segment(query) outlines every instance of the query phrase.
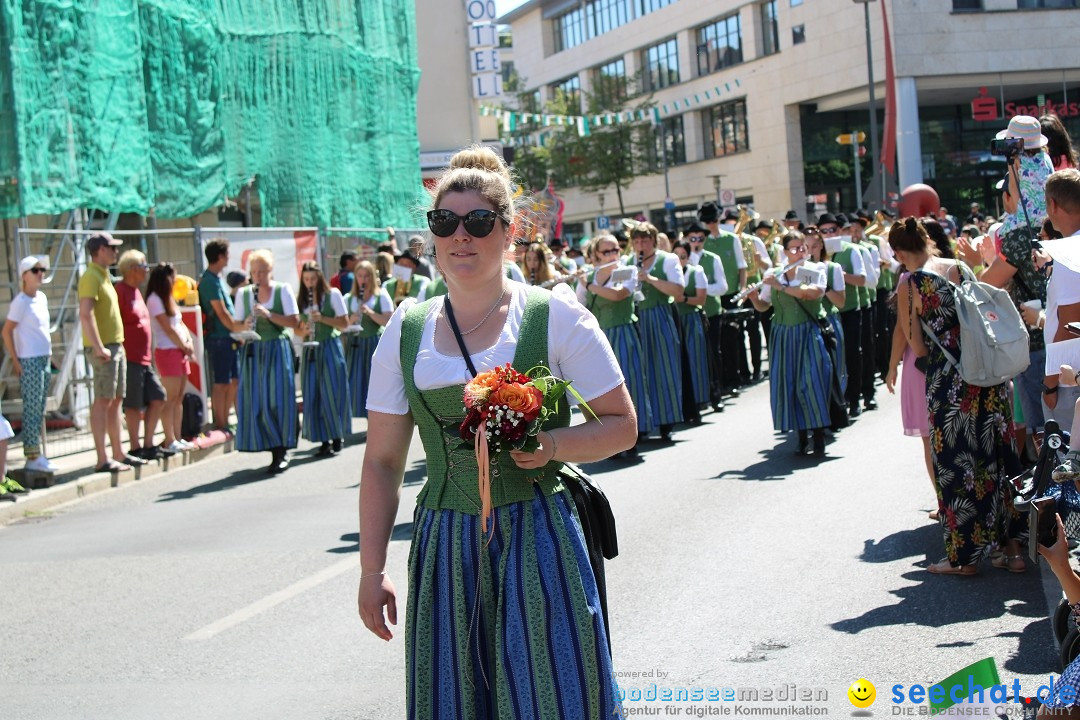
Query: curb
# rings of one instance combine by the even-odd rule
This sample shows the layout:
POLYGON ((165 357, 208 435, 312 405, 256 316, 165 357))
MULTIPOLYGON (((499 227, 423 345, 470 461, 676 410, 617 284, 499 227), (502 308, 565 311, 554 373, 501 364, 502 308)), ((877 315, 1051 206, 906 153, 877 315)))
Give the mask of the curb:
POLYGON ((56 475, 56 484, 50 487, 32 490, 29 494, 13 502, 0 504, 0 527, 7 525, 90 495, 144 480, 207 460, 233 452, 235 448, 234 440, 230 439, 215 446, 188 451, 135 468, 129 472, 104 474, 95 472, 90 467, 56 475))

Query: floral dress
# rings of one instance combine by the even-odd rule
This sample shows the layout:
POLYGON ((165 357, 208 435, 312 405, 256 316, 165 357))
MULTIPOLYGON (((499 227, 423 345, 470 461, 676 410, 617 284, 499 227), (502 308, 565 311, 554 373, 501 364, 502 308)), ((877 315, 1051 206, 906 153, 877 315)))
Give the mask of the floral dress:
MULTIPOLYGON (((1018 467, 1011 423, 1011 408, 1005 383, 985 388, 967 384, 930 337, 925 338, 929 351, 926 385, 932 455, 936 479, 940 518, 947 558, 954 567, 977 563, 990 551, 1009 539, 1010 524, 1020 521, 1013 506, 1010 473, 1018 467)), ((912 274, 912 281, 922 301, 922 320, 938 341, 959 359, 959 326, 951 282, 936 273, 920 270, 912 274)))

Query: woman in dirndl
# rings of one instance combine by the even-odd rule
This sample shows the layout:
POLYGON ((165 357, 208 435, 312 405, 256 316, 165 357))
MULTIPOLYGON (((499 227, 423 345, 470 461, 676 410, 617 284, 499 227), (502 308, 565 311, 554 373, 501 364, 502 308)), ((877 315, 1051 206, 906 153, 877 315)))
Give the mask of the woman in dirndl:
POLYGON ((770 397, 774 428, 778 432, 796 431, 798 435, 798 455, 825 456, 825 428, 830 425, 829 403, 833 369, 833 364, 822 333, 821 323, 827 318, 821 303, 825 293, 825 280, 818 284, 803 284, 797 277, 798 266, 808 255, 803 234, 793 230, 784 239, 785 267, 771 269, 765 276, 762 287, 749 295, 754 307, 763 313, 771 305, 774 309, 770 342, 770 397), (812 450, 809 441, 810 433, 813 438, 812 450))
POLYGON ((678 258, 684 274, 685 286, 683 293, 676 297, 676 308, 680 325, 680 333, 683 345, 684 398, 689 397, 690 403, 684 402, 684 413, 689 421, 700 424, 700 409, 709 405, 710 393, 704 312, 707 289, 707 281, 703 267, 688 263, 692 249, 690 243, 684 240, 678 240, 673 243, 673 252, 678 258))
POLYGON ((657 249, 657 229, 651 223, 639 223, 630 231, 643 299, 638 302, 636 309, 643 353, 643 361, 650 404, 660 429, 662 440, 669 443, 673 426, 683 421, 681 397, 682 380, 681 357, 681 342, 671 307, 675 298, 684 292, 684 280, 681 266, 676 255, 657 249))
MULTIPOLYGON (((612 275, 618 266, 612 265, 607 267, 599 267, 588 274, 577 290, 579 302, 591 311, 608 340, 617 359, 637 414, 638 435, 647 435, 657 428, 649 401, 646 378, 643 368, 641 343, 636 325, 633 296, 639 284, 634 276, 621 283, 612 283, 612 275)), ((618 241, 612 235, 601 235, 594 240, 592 252, 598 267, 618 261, 619 253, 618 241)), ((617 457, 637 458, 637 444, 617 457)))
POLYGON ((309 261, 302 266, 298 306, 304 310, 296 335, 304 339, 301 373, 303 405, 302 437, 308 441, 321 443, 317 454, 322 456, 340 453, 345 435, 350 431, 351 421, 347 366, 339 334, 350 324, 344 300, 339 289, 330 287, 317 263, 309 261))
POLYGON ((372 358, 384 328, 393 314, 394 304, 390 294, 382 287, 376 267, 368 261, 361 261, 354 269, 355 282, 352 291, 347 297, 347 308, 353 327, 359 326, 359 330, 347 334, 347 348, 348 374, 351 411, 352 417, 367 417, 366 401, 368 392, 372 358))
POLYGON ((507 165, 487 147, 458 152, 434 189, 434 209, 428 215, 435 258, 448 283, 448 295, 402 305, 388 325, 374 359, 367 442, 360 491, 361 574, 358 593, 359 613, 368 629, 383 640, 392 639, 385 617, 397 624, 397 592, 388 572, 387 553, 414 424, 419 425, 429 476, 414 513, 405 628, 407 717, 419 720, 438 718, 608 718, 621 713, 597 585, 573 501, 561 478, 563 462, 590 462, 632 446, 636 427, 633 407, 614 356, 597 323, 566 287, 550 292, 506 280, 502 258, 512 239, 513 195, 507 165), (493 536, 483 532, 476 454, 445 431, 464 420, 463 390, 473 362, 478 373, 509 363, 524 371, 538 362, 573 383, 598 417, 570 428, 568 411, 538 433, 541 446, 534 452, 499 453, 492 460, 493 536))
POLYGON ((269 250, 256 250, 249 255, 248 266, 252 284, 239 289, 234 307, 234 319, 243 322, 254 317, 254 330, 259 336, 258 340, 247 342, 242 349, 240 376, 237 399, 238 424, 235 440, 237 450, 241 452, 271 451, 272 459, 267 472, 282 473, 289 464, 288 450, 297 447, 297 413, 295 393, 295 373, 291 334, 299 323, 298 310, 295 296, 290 286, 272 280, 273 256, 269 250))

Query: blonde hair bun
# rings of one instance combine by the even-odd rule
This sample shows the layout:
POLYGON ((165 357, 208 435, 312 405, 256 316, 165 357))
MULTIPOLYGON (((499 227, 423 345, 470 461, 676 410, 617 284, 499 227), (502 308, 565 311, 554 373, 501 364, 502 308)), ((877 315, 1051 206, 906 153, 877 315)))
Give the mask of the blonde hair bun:
POLYGON ((502 177, 509 183, 511 179, 510 171, 504 160, 489 147, 475 145, 457 152, 451 159, 449 166, 450 170, 459 169, 474 169, 494 173, 502 177))

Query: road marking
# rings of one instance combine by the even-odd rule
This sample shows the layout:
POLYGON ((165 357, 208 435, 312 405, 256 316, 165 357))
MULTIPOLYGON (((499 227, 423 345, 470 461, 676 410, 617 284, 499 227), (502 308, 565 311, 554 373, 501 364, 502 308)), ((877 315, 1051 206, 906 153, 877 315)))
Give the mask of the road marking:
POLYGON ((359 570, 356 557, 351 556, 343 560, 241 609, 190 634, 183 639, 187 641, 198 641, 207 640, 224 631, 248 620, 306 591, 347 572, 359 570))

